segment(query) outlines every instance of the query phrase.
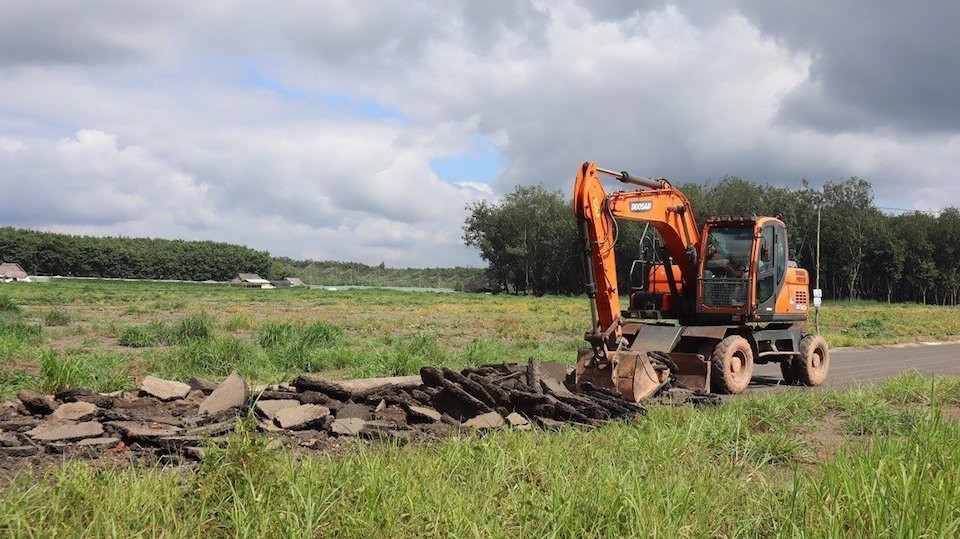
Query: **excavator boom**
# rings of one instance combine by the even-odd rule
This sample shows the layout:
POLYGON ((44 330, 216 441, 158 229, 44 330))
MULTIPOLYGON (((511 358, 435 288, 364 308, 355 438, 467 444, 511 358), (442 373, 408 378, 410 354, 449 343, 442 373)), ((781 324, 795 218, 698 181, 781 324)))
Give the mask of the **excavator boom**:
MULTIPOLYGON (((593 321, 592 331, 585 336, 591 344, 591 351, 582 354, 578 364, 578 377, 596 384, 612 378, 613 384, 627 400, 638 401, 655 391, 667 377, 650 364, 640 342, 628 343, 623 334, 614 245, 617 240, 616 218, 644 220, 658 231, 670 256, 668 263, 679 268, 680 283, 671 282, 672 295, 694 295, 696 288, 697 247, 701 241, 689 199, 663 179, 634 178, 625 172, 618 173, 599 168, 592 161, 582 164, 576 178, 574 192, 574 208, 580 229, 585 271, 585 287, 590 298, 593 321), (606 193, 600 179, 600 173, 613 176, 622 182, 638 185, 646 189, 606 193)), ((678 297, 672 297, 673 305, 691 305, 678 297)), ((670 279, 674 277, 672 268, 667 271, 670 279)))

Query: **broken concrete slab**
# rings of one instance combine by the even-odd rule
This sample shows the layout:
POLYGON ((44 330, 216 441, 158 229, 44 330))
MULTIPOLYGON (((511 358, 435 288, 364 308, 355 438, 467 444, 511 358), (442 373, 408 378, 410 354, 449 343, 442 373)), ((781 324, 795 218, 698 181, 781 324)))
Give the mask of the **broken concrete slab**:
POLYGON ((367 421, 356 418, 346 418, 344 419, 337 419, 332 423, 330 428, 332 433, 341 436, 358 436, 363 428, 367 423, 367 421))
POLYGON ((20 438, 14 434, 9 432, 0 432, 0 447, 12 447, 21 445, 20 438))
POLYGON ((544 391, 558 397, 572 397, 573 393, 564 385, 562 381, 549 377, 543 377, 540 381, 541 386, 544 391))
POLYGON ((281 400, 258 400, 255 405, 255 410, 260 414, 268 419, 273 420, 277 412, 284 409, 301 406, 298 400, 283 399, 281 400))
POLYGON ((200 377, 191 377, 188 381, 188 385, 195 390, 199 390, 208 395, 216 389, 219 384, 215 381, 200 377))
POLYGON ((438 422, 442 419, 442 414, 434 409, 420 406, 408 406, 406 409, 408 420, 413 423, 424 422, 438 422))
POLYGON ((347 403, 339 407, 335 414, 337 419, 342 419, 353 418, 367 420, 371 419, 371 415, 369 407, 365 405, 352 403, 347 403))
POLYGON ((25 433, 34 440, 44 442, 52 442, 74 440, 101 436, 104 432, 103 426, 98 421, 77 422, 69 422, 41 424, 25 433))
POLYGON ((284 429, 293 430, 303 430, 308 428, 315 424, 322 422, 324 418, 330 415, 330 411, 327 407, 314 404, 303 404, 298 406, 283 409, 277 412, 274 420, 277 425, 284 429))
POLYGON ((133 421, 111 421, 106 424, 118 430, 125 436, 134 440, 146 442, 152 442, 162 437, 175 436, 182 433, 183 429, 175 426, 162 423, 149 423, 133 421))
POLYGON ((64 403, 51 413, 48 419, 54 421, 80 421, 90 418, 97 413, 98 407, 92 403, 80 401, 64 403))
POLYGON ((113 398, 97 393, 90 390, 79 388, 72 388, 55 393, 55 400, 65 403, 76 402, 88 402, 102 408, 110 408, 113 404, 113 398))
POLYGON ((40 449, 39 447, 31 445, 24 446, 0 446, 0 457, 30 457, 39 453, 40 449))
POLYGON ((511 412, 506 418, 507 423, 511 426, 520 430, 529 430, 533 427, 528 420, 524 417, 516 412, 511 412))
POLYGON ((139 389, 142 394, 152 396, 162 401, 169 401, 185 398, 191 389, 189 385, 176 381, 167 380, 152 376, 147 376, 142 381, 139 389))
POLYGON ((489 412, 484 414, 479 415, 464 422, 463 426, 468 428, 483 429, 488 429, 500 427, 504 425, 504 419, 498 412, 489 412))
POLYGON ((313 391, 322 393, 332 398, 342 401, 346 401, 351 397, 352 393, 349 389, 345 388, 338 383, 330 381, 315 375, 304 374, 297 377, 291 384, 300 392, 313 391))
POLYGON ((57 405, 52 396, 40 394, 30 390, 21 390, 16 396, 31 414, 45 415, 49 414, 55 410, 57 405))
POLYGON ((80 454, 85 456, 94 457, 98 456, 102 452, 114 448, 120 443, 120 439, 115 437, 97 437, 84 439, 74 443, 61 442, 50 444, 48 447, 51 452, 64 454, 62 453, 80 454))
POLYGON ((244 406, 249 395, 249 391, 246 382, 234 371, 200 404, 199 411, 200 415, 215 414, 228 410, 244 406))
POLYGON ((539 363, 539 367, 542 378, 550 378, 560 382, 564 382, 570 369, 568 366, 556 361, 548 361, 539 363))
POLYGON ((387 388, 410 389, 420 386, 422 383, 421 377, 417 375, 411 376, 399 376, 358 379, 339 381, 340 386, 354 394, 369 393, 373 391, 378 391, 387 388))
POLYGON ((231 419, 194 428, 187 430, 185 435, 192 436, 201 436, 214 437, 223 435, 235 430, 237 423, 236 418, 231 418, 231 419))

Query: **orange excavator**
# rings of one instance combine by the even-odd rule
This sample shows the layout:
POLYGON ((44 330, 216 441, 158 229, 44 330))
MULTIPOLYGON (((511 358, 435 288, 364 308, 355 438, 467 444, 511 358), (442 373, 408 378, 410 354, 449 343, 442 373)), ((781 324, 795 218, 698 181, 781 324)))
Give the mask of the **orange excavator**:
POLYGON ((641 401, 671 383, 690 389, 735 394, 744 391, 750 383, 755 364, 779 362, 785 383, 818 386, 826 380, 829 364, 829 348, 822 335, 806 332, 810 284, 808 272, 789 260, 786 227, 779 217, 735 216, 710 216, 702 230, 698 229, 689 200, 665 179, 640 178, 601 168, 589 161, 578 169, 574 190, 574 204, 582 245, 586 292, 590 299, 593 327, 584 337, 590 346, 580 349, 575 374, 578 389, 584 382, 614 390, 631 402, 641 401), (630 276, 639 275, 639 280, 623 292, 618 284, 615 245, 618 239, 618 218, 647 222, 638 258, 631 267, 630 276), (636 187, 607 194, 600 180, 601 173, 636 187), (620 294, 626 292, 629 297, 628 309, 621 309, 620 294))

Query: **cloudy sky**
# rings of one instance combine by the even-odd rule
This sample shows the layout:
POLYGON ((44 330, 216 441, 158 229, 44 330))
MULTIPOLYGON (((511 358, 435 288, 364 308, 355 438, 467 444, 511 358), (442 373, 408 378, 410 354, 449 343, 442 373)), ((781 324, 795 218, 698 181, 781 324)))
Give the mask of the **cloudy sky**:
POLYGON ((349 260, 394 266, 482 265, 475 252, 461 245, 464 206, 481 198, 495 199, 516 185, 537 183, 569 193, 578 163, 595 159, 605 167, 688 182, 733 175, 760 182, 797 187, 804 176, 814 184, 855 174, 873 182, 878 206, 925 209, 960 206, 960 63, 960 2, 932 0, 922 2, 818 0, 799 2, 696 0, 684 2, 595 0, 327 1, 0 1, 0 224, 74 233, 219 240, 240 243, 297 258, 349 260))

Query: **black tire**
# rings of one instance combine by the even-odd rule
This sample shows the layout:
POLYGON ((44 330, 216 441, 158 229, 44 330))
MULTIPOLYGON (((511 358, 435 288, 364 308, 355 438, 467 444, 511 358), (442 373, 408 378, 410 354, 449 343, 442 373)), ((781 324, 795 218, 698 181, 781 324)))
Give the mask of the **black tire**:
POLYGON ((826 340, 820 335, 807 335, 800 340, 799 353, 793 360, 793 371, 798 382, 807 386, 819 386, 826 380, 829 369, 829 350, 826 340))
POLYGON ((743 392, 748 386, 751 380, 754 367, 752 348, 746 339, 738 335, 732 335, 723 339, 715 348, 712 357, 712 363, 711 384, 714 392, 726 394, 738 394, 743 392))

